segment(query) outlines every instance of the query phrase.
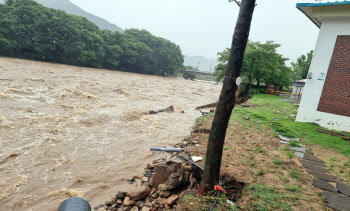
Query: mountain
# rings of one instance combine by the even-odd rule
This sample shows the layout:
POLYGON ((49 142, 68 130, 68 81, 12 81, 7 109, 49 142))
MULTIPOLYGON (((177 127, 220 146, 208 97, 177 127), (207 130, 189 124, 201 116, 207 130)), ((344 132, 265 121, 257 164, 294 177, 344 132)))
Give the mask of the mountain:
POLYGON ((217 60, 213 59, 209 59, 201 56, 191 56, 184 54, 184 65, 187 66, 191 66, 199 69, 199 71, 205 72, 209 72, 213 73, 214 71, 214 69, 218 63, 217 60))
MULTIPOLYGON (((123 32, 121 28, 116 25, 111 23, 104 19, 87 12, 71 2, 70 0, 35 0, 46 7, 62 10, 70 14, 81 16, 82 16, 86 18, 97 25, 100 29, 123 32)), ((0 0, 0 3, 4 3, 6 1, 4 0, 0 0)))

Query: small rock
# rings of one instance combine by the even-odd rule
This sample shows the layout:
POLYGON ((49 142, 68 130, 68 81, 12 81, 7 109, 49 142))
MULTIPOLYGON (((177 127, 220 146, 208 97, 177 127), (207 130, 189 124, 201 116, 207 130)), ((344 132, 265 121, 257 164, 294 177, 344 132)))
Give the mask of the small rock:
POLYGON ((246 116, 245 116, 241 117, 246 120, 249 120, 251 118, 246 116))
POLYGON ((145 203, 142 201, 138 201, 136 204, 137 207, 142 208, 143 207, 145 203))
POLYGON ((169 210, 171 208, 166 204, 165 203, 164 208, 165 210, 169 210))
POLYGON ((154 164, 153 163, 151 164, 147 164, 147 169, 153 169, 154 168, 154 164))
POLYGON ((135 206, 129 211, 138 211, 140 209, 136 206, 135 206))
POLYGON ((117 199, 117 204, 122 204, 122 200, 121 199, 117 199))
POLYGON ((158 190, 163 191, 167 191, 168 190, 166 184, 159 184, 158 186, 158 190))
POLYGON ((261 121, 257 121, 258 124, 262 124, 262 122, 261 121))
POLYGON ((136 201, 141 199, 145 197, 150 191, 150 188, 145 186, 138 186, 140 187, 135 187, 129 190, 128 195, 129 198, 136 201))
POLYGON ((150 114, 157 114, 159 112, 151 110, 147 113, 150 114))
POLYGON ((162 205, 167 204, 167 199, 165 198, 158 197, 155 201, 155 203, 162 205))
POLYGON ((116 199, 122 199, 126 197, 127 196, 127 192, 124 192, 120 191, 116 194, 115 198, 116 196, 116 199))
POLYGON ((144 207, 140 210, 143 211, 149 211, 152 210, 148 207, 144 207))
POLYGON ((183 145, 187 145, 189 143, 187 141, 183 141, 182 144, 183 145))
POLYGON ((113 201, 106 201, 105 203, 106 207, 107 205, 108 207, 113 205, 113 201))
POLYGON ((142 186, 145 186, 150 188, 150 186, 148 182, 142 182, 142 186))
POLYGON ((135 181, 135 177, 131 177, 126 180, 128 181, 135 181))
POLYGON ((192 141, 192 144, 198 144, 198 141, 192 141))
POLYGON ((154 199, 158 198, 158 193, 156 192, 154 193, 150 196, 154 199))
POLYGON ((145 176, 141 175, 140 175, 133 176, 137 179, 141 179, 145 176))
POLYGON ((190 166, 185 166, 183 167, 184 171, 191 172, 192 172, 192 167, 190 166))
POLYGON ((131 209, 131 207, 127 206, 128 207, 124 207, 123 210, 124 211, 130 211, 131 209))
POLYGON ((136 204, 136 201, 132 200, 128 197, 125 197, 123 204, 125 206, 132 206, 136 204))
POLYGON ((181 113, 185 113, 182 109, 181 113))
POLYGON ((147 177, 143 177, 142 180, 144 182, 148 182, 149 178, 147 177))
POLYGON ((176 200, 177 200, 179 196, 177 195, 174 195, 170 196, 170 197, 166 199, 166 204, 170 205, 174 204, 176 200))
POLYGON ((171 192, 169 191, 160 191, 160 192, 159 196, 163 198, 166 198, 170 196, 171 194, 171 192))

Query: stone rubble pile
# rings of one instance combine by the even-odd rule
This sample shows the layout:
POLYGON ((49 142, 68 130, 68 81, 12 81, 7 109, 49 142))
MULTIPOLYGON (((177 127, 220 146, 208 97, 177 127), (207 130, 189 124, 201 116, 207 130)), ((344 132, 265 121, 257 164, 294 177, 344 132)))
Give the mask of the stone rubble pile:
MULTIPOLYGON (((175 156, 155 160, 147 165, 144 176, 134 176, 137 178, 136 183, 128 192, 120 192, 110 201, 106 202, 104 209, 112 211, 149 211, 175 209, 177 205, 183 197, 187 188, 197 184, 196 176, 198 171, 197 167, 191 165, 186 161, 175 156)), ((188 153, 181 153, 182 156, 189 158, 188 153)))

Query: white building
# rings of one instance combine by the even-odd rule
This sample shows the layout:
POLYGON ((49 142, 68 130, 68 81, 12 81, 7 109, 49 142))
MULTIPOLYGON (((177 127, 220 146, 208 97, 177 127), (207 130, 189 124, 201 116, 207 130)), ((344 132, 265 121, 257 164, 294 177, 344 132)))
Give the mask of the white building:
POLYGON ((324 127, 340 131, 346 131, 350 132, 350 1, 343 2, 313 3, 307 3, 297 4, 297 8, 301 11, 313 22, 320 28, 320 30, 316 46, 306 82, 296 120, 302 122, 311 122, 316 123, 324 127))

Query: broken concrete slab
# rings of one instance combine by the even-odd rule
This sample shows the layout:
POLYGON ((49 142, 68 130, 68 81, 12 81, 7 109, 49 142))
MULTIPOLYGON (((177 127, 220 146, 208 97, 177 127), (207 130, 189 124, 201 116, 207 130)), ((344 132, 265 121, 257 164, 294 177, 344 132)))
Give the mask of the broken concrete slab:
POLYGON ((288 144, 289 146, 289 142, 287 141, 280 141, 280 143, 284 144, 288 144))
POLYGON ((310 161, 306 160, 304 160, 300 159, 301 164, 306 168, 309 169, 323 173, 331 173, 326 169, 324 168, 326 167, 319 166, 314 164, 312 164, 316 162, 311 163, 310 161))
POLYGON ((295 151, 296 156, 299 158, 304 158, 304 153, 295 151))
POLYGON ((327 206, 334 209, 342 211, 350 210, 350 198, 340 194, 339 194, 325 191, 321 193, 326 197, 327 202, 327 206))
POLYGON ((304 147, 293 147, 289 146, 291 150, 299 152, 301 152, 305 153, 305 151, 306 151, 304 147))
POLYGON ((337 183, 336 186, 340 193, 341 193, 349 197, 350 197, 350 186, 343 183, 337 183))
POLYGON ((312 185, 315 187, 325 190, 332 192, 337 192, 337 190, 334 186, 327 182, 323 180, 319 179, 316 179, 316 177, 313 181, 312 185))
POLYGON ((320 179, 324 180, 328 182, 337 182, 341 183, 342 181, 341 179, 335 176, 319 172, 308 169, 306 169, 307 172, 312 175, 320 179))
POLYGON ((305 154, 303 159, 310 160, 315 162, 319 162, 320 163, 325 164, 325 162, 318 158, 312 155, 305 153, 307 154, 305 154))

